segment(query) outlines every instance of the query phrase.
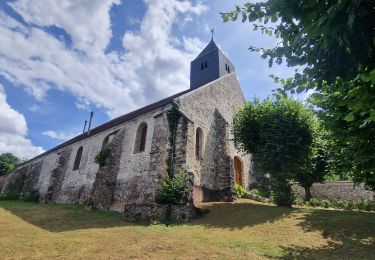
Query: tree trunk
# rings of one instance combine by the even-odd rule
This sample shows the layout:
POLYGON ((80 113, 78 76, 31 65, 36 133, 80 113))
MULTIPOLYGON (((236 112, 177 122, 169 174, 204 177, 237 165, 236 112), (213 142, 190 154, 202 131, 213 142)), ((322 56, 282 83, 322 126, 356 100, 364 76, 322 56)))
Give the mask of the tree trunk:
POLYGON ((304 187, 305 193, 305 201, 310 201, 310 200, 312 197, 311 190, 311 186, 307 186, 309 187, 304 187))

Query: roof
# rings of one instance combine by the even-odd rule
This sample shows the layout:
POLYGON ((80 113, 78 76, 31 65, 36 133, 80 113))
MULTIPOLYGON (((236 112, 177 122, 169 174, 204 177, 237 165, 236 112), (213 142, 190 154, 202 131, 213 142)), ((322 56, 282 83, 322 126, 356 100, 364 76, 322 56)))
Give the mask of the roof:
POLYGON ((216 44, 213 40, 212 38, 211 41, 209 43, 195 59, 195 60, 200 58, 214 51, 219 50, 218 46, 216 44))
POLYGON ((87 135, 87 132, 81 134, 53 148, 27 161, 21 165, 25 164, 32 160, 39 158, 60 149, 64 147, 85 139, 99 133, 111 128, 129 121, 141 115, 152 111, 156 109, 164 106, 172 102, 176 98, 191 91, 190 89, 183 91, 176 94, 168 97, 146 106, 111 120, 90 130, 90 135, 87 135))

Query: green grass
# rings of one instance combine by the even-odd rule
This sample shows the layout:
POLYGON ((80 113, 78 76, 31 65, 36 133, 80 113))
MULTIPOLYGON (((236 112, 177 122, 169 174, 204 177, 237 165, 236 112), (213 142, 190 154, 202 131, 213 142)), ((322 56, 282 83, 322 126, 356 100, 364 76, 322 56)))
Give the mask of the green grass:
POLYGON ((182 259, 261 259, 265 258, 288 259, 302 258, 315 259, 373 259, 375 252, 375 213, 300 208, 296 209, 280 208, 246 200, 241 200, 234 203, 209 203, 200 205, 210 211, 207 215, 186 224, 164 225, 143 225, 122 221, 122 214, 114 212, 88 212, 80 205, 64 205, 42 204, 14 201, 0 201, 0 259, 13 259, 29 258, 95 259, 103 258, 118 259, 133 258, 182 259))

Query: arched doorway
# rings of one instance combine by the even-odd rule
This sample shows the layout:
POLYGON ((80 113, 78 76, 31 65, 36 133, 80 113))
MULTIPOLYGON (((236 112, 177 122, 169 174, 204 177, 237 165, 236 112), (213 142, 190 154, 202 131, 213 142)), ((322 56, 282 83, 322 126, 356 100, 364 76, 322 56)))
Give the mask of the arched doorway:
POLYGON ((243 186, 242 177, 242 170, 243 172, 242 162, 240 158, 236 156, 234 158, 234 177, 235 183, 240 185, 243 186))

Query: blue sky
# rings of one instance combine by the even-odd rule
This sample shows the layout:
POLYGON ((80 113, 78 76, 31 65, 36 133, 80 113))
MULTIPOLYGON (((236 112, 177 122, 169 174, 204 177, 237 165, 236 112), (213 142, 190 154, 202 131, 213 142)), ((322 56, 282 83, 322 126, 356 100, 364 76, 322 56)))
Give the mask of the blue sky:
POLYGON ((290 76, 293 70, 283 65, 268 68, 267 62, 254 53, 250 53, 247 49, 249 45, 268 47, 274 46, 278 40, 253 31, 249 23, 223 23, 219 13, 225 11, 232 10, 239 1, 218 0, 194 1, 162 0, 14 0, 10 1, 0 1, 0 153, 11 152, 23 158, 30 158, 57 145, 82 131, 84 120, 88 119, 90 110, 94 110, 93 128, 113 118, 188 88, 189 84, 190 62, 201 51, 211 38, 210 29, 215 28, 215 41, 236 67, 236 73, 240 81, 246 100, 256 96, 262 98, 271 94, 273 89, 279 87, 268 76, 273 73, 283 77, 290 76))

